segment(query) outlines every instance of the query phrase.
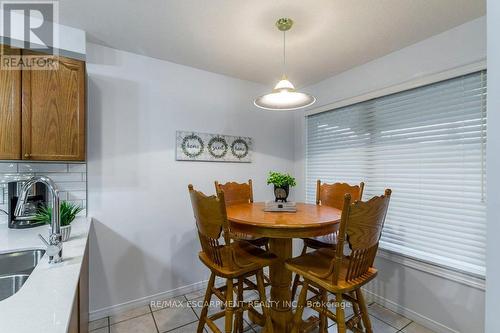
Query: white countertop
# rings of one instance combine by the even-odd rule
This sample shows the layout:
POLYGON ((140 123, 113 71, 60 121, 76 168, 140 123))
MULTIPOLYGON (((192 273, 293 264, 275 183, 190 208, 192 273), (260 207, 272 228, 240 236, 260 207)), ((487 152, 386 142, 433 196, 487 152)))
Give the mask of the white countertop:
MULTIPOLYGON (((0 302, 0 332, 31 333, 35 332, 66 333, 68 328, 73 302, 79 279, 82 261, 88 237, 91 222, 91 218, 79 217, 72 224, 71 238, 63 244, 63 262, 58 264, 48 264, 48 258, 45 254, 22 288, 14 295, 0 302)), ((16 250, 28 249, 45 248, 38 237, 38 233, 48 236, 48 227, 44 226, 28 229, 8 229, 6 223, 0 223, 0 253, 16 250)))

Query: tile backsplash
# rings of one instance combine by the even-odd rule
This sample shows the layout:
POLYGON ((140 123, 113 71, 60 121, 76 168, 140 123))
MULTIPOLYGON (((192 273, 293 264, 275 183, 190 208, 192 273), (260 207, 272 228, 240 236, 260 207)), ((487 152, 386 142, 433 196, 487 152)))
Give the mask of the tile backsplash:
MULTIPOLYGON (((0 179, 37 175, 45 175, 51 178, 60 189, 60 200, 69 201, 79 205, 85 209, 79 215, 86 215, 87 198, 86 163, 55 163, 33 162, 4 162, 0 161, 0 179)), ((7 184, 0 183, 0 209, 8 212, 8 203, 7 184)), ((6 221, 6 216, 0 211, 0 222, 6 221)))

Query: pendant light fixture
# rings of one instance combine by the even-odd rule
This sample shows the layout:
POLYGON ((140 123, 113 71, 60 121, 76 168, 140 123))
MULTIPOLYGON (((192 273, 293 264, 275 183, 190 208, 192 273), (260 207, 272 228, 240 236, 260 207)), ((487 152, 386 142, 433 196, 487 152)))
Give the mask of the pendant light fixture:
POLYGON ((285 73, 286 71, 286 32, 292 28, 293 24, 293 20, 289 18, 280 18, 276 23, 276 27, 283 32, 283 75, 280 81, 276 85, 271 93, 261 96, 254 100, 254 103, 257 107, 268 110, 293 110, 303 108, 311 105, 315 102, 315 98, 309 94, 298 92, 296 91, 294 86, 288 79, 285 73))

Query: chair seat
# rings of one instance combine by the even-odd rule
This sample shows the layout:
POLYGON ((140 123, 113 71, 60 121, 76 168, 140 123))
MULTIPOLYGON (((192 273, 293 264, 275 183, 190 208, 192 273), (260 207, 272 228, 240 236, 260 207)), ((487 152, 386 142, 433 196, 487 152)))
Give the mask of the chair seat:
POLYGON ((315 249, 328 248, 335 248, 335 247, 337 243, 337 233, 332 233, 330 234, 325 235, 309 238, 303 238, 304 244, 306 246, 309 248, 315 249))
POLYGON ((231 245, 234 251, 234 256, 237 266, 229 267, 231 266, 218 266, 213 264, 213 262, 205 252, 201 251, 199 253, 199 258, 205 265, 219 276, 227 278, 232 278, 239 277, 243 275, 263 268, 272 264, 277 258, 275 255, 257 246, 253 245, 246 241, 236 240, 231 245))
POLYGON ((269 240, 267 237, 260 237, 242 233, 234 233, 233 231, 232 235, 237 239, 246 241, 258 247, 261 247, 267 245, 269 240))
POLYGON ((314 284, 333 293, 343 293, 353 291, 374 278, 377 274, 377 270, 374 268, 370 268, 367 273, 357 279, 349 281, 345 281, 348 269, 348 259, 344 261, 340 270, 339 279, 338 283, 335 286, 331 275, 326 278, 322 278, 310 273, 314 272, 319 275, 324 275, 329 271, 335 252, 333 249, 320 249, 286 261, 286 267, 293 272, 302 276, 314 284))

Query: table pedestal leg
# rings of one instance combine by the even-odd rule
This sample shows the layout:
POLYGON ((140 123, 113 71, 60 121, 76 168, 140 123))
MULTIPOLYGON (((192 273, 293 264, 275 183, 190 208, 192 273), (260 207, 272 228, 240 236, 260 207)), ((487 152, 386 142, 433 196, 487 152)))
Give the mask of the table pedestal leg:
POLYGON ((292 239, 283 239, 271 238, 269 243, 271 252, 278 256, 279 260, 275 264, 270 267, 271 293, 271 315, 274 329, 274 333, 289 332, 289 326, 292 320, 291 299, 291 285, 292 273, 285 268, 284 261, 292 257, 292 239))

